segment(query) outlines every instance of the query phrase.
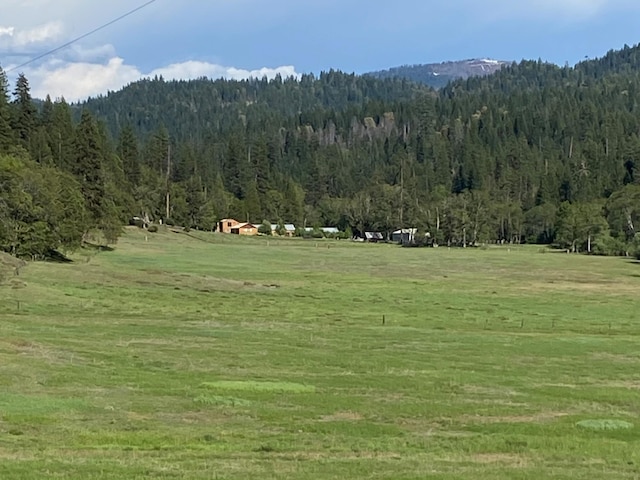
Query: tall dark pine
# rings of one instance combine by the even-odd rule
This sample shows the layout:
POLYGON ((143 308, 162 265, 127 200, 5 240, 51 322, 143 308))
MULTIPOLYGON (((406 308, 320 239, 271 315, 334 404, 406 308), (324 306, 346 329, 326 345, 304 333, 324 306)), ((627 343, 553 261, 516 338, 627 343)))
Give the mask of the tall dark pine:
POLYGON ((29 83, 24 74, 20 74, 17 80, 14 92, 13 108, 12 127, 17 136, 19 142, 25 149, 30 150, 30 142, 31 136, 37 124, 37 111, 31 96, 29 83))
POLYGON ((72 168, 72 172, 79 180, 90 218, 88 228, 97 227, 101 222, 104 212, 102 202, 105 192, 102 168, 103 153, 100 148, 101 142, 99 130, 95 120, 86 108, 82 113, 80 122, 76 129, 74 148, 74 162, 72 168))
POLYGON ((50 95, 47 95, 43 103, 40 112, 38 125, 50 128, 54 122, 53 113, 54 105, 51 99, 50 95))
POLYGON ((4 71, 0 66, 0 153, 5 152, 13 143, 13 136, 11 128, 11 114, 9 104, 8 81, 4 71))
POLYGON ((269 148, 265 136, 261 135, 253 149, 252 148, 250 157, 251 161, 251 166, 254 171, 257 190, 259 194, 262 198, 271 187, 271 176, 269 160, 269 148))
POLYGON ((146 145, 145 160, 145 164, 147 165, 158 174, 167 175, 168 168, 168 157, 170 141, 168 130, 163 124, 151 135, 146 145))
POLYGON ((59 168, 70 173, 73 169, 75 155, 74 126, 72 117, 71 106, 62 98, 54 102, 51 114, 52 118, 50 126, 47 127, 50 144, 50 148, 52 153, 55 165, 59 168))
POLYGON ((243 139, 238 134, 234 134, 229 137, 227 151, 223 166, 224 183, 227 190, 238 198, 244 198, 243 194, 245 194, 248 186, 246 183, 250 179, 250 175, 247 175, 248 168, 247 156, 243 139))
POLYGON ((125 176, 132 187, 134 187, 138 185, 140 181, 140 162, 138 144, 132 125, 128 123, 123 126, 120 135, 119 142, 117 148, 117 153, 121 160, 125 176))

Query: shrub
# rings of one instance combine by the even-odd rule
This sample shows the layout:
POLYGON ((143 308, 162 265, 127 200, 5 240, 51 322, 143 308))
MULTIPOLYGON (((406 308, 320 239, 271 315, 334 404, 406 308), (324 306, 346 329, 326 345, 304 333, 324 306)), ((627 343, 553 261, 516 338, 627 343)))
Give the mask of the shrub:
POLYGON ((621 239, 610 236, 608 232, 605 232, 595 238, 592 245, 592 253, 598 255, 625 256, 628 251, 628 245, 623 241, 621 239))
POLYGON ((640 260, 640 234, 636 234, 633 241, 633 253, 636 259, 640 260))
POLYGON ((151 233, 155 233, 158 232, 158 226, 156 225, 153 225, 149 226, 147 231, 151 233))
POLYGON ((262 224, 258 227, 258 233, 265 235, 270 235, 272 234, 271 225, 267 220, 263 220, 262 224))

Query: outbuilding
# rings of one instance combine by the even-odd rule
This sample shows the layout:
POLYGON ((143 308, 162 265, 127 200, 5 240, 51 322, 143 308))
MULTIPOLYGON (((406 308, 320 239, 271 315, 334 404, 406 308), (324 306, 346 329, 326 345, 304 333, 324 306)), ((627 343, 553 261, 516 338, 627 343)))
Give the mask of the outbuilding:
POLYGON ((404 244, 410 244, 414 242, 417 231, 417 228, 403 228, 393 232, 391 237, 392 241, 397 243, 404 244))
POLYGON ((258 235, 258 227, 250 223, 239 223, 232 227, 230 233, 234 234, 239 235, 253 236, 258 235))
POLYGON ((373 243, 380 242, 384 240, 384 235, 380 232, 365 232, 365 241, 373 243))
POLYGON ((218 222, 218 231, 222 233, 232 233, 232 229, 241 223, 236 220, 231 218, 225 218, 227 219, 223 219, 218 222))

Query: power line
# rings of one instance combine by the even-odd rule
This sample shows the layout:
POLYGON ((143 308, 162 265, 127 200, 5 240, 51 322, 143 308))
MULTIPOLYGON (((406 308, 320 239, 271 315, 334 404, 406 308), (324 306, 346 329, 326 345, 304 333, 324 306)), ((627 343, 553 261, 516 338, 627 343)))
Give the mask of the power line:
POLYGON ((131 15, 157 1, 158 0, 150 0, 145 3, 126 13, 80 36, 71 40, 68 42, 58 47, 41 54, 17 66, 10 68, 4 72, 7 73, 21 68, 47 56, 57 52, 101 30, 131 15))

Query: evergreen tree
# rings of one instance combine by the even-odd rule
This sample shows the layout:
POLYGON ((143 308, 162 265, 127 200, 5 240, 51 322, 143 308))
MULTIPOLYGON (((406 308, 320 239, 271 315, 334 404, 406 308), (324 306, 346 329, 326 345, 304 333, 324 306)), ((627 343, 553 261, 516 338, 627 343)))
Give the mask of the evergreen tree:
POLYGON ((141 173, 140 170, 141 168, 139 155, 138 142, 133 129, 130 123, 126 123, 121 130, 117 149, 117 153, 122 163, 123 172, 128 183, 132 187, 139 185, 141 173))
POLYGON ((31 96, 29 82, 23 73, 19 74, 14 92, 12 126, 20 145, 28 151, 30 151, 30 141, 37 124, 37 111, 31 96))
POLYGON ((75 129, 70 106, 66 102, 63 98, 53 103, 52 114, 52 121, 50 126, 44 125, 48 130, 48 137, 50 144, 50 150, 52 154, 54 163, 58 168, 68 172, 72 172, 74 168, 75 158, 75 129))
POLYGON ((13 144, 13 133, 11 127, 11 113, 9 105, 9 86, 6 74, 0 65, 0 154, 6 153, 13 144))
POLYGON ((101 149, 101 140, 97 124, 92 114, 86 109, 82 111, 80 122, 75 131, 74 154, 74 161, 71 170, 80 183, 82 192, 89 215, 87 229, 98 228, 106 214, 104 206, 105 184, 104 173, 102 168, 104 153, 101 149))

